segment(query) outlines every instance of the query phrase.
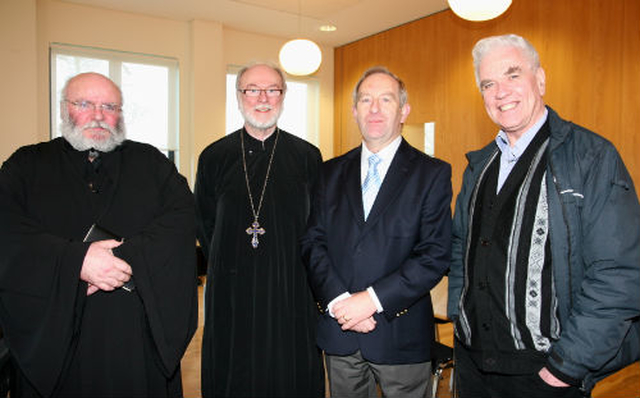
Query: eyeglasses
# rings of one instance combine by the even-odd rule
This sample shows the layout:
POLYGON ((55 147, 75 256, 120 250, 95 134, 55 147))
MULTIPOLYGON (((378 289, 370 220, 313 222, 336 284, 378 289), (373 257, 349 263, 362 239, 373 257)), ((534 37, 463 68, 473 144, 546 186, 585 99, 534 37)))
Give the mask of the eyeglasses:
POLYGON ((78 111, 83 112, 95 112, 96 108, 98 108, 105 113, 114 115, 120 113, 122 109, 122 106, 115 103, 104 103, 97 105, 93 102, 84 100, 76 101, 64 100, 64 101, 73 105, 78 111))
POLYGON ((284 90, 282 89, 272 89, 274 88, 267 89, 250 88, 246 89, 238 89, 238 91, 242 93, 248 97, 259 97, 263 91, 267 97, 278 97, 282 95, 284 90))

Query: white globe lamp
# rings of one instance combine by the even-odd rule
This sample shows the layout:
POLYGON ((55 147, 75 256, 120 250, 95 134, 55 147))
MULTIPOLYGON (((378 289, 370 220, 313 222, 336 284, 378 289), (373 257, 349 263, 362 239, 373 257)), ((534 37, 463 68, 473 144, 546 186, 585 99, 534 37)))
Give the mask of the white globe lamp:
POLYGON ((486 21, 497 17, 506 11, 512 3, 512 0, 447 0, 452 11, 461 18, 472 21, 486 21))
POLYGON ((317 71, 322 61, 322 54, 318 45, 311 40, 303 39, 288 40, 282 47, 279 54, 279 60, 282 67, 288 74, 296 76, 304 76, 309 75, 317 71))

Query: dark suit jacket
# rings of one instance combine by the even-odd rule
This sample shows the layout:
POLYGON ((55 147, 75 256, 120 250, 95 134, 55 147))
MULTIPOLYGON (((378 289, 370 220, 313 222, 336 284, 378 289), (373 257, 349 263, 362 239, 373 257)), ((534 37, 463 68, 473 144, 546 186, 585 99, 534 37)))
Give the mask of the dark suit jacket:
POLYGON ((324 163, 315 190, 308 230, 302 240, 302 248, 310 283, 322 314, 318 326, 318 344, 327 354, 346 355, 360 350, 364 358, 374 363, 389 364, 401 364, 422 362, 430 360, 430 347, 433 336, 433 314, 429 291, 435 286, 449 266, 451 227, 451 168, 447 163, 428 156, 412 147, 404 139, 394 157, 366 222, 364 220, 361 187, 361 146, 344 155, 324 163), (329 302, 346 291, 353 293, 367 289, 373 287, 384 309, 382 313, 374 315, 377 322, 375 330, 367 334, 341 330, 340 325, 325 310, 329 302))

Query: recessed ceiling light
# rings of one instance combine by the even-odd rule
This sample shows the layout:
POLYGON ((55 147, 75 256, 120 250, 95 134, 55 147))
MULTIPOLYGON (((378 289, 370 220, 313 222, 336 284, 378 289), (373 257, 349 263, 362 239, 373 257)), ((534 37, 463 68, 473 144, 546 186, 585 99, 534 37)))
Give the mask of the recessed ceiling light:
POLYGON ((322 25, 319 29, 324 32, 332 32, 337 30, 337 27, 333 25, 322 25))

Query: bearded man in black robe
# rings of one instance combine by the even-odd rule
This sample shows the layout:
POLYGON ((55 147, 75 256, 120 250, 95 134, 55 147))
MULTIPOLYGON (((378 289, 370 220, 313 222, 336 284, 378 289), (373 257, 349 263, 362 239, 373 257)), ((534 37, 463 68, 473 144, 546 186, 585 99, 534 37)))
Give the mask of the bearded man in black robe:
POLYGON ((320 351, 315 344, 316 309, 301 260, 298 240, 304 231, 310 206, 310 189, 321 162, 321 155, 316 147, 278 128, 276 124, 281 112, 286 86, 283 73, 277 68, 262 64, 256 64, 239 71, 236 84, 239 108, 245 120, 244 127, 208 146, 200 156, 195 191, 198 220, 198 237, 208 261, 202 358, 202 392, 204 397, 324 397, 324 376, 320 351))
POLYGON ((15 369, 12 397, 182 397, 180 360, 197 326, 197 297, 195 269, 195 230, 193 198, 185 180, 166 157, 152 146, 125 140, 121 90, 110 80, 100 74, 84 73, 69 79, 62 93, 63 138, 20 148, 4 163, 0 172, 0 241, 3 254, 0 258, 0 318, 15 369))

